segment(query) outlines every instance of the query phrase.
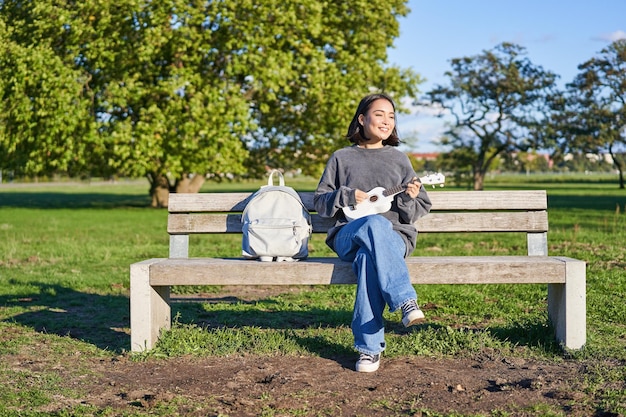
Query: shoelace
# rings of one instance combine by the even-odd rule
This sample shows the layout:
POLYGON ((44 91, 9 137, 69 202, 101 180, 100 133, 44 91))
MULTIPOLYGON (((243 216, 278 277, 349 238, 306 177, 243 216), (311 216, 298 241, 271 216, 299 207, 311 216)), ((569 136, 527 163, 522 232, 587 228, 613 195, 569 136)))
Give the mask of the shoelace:
POLYGON ((366 361, 373 363, 377 362, 378 360, 378 355, 372 355, 364 353, 361 353, 359 359, 359 360, 363 362, 366 361))
POLYGON ((417 311, 419 309, 416 302, 414 301, 410 301, 401 306, 401 307, 403 314, 403 315, 407 315, 409 313, 413 311, 417 311))

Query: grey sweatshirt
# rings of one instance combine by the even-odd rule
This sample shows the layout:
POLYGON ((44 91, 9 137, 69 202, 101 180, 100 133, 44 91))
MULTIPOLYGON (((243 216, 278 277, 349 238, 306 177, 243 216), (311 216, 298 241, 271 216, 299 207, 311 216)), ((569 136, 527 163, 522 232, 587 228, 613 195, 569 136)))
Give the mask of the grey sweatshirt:
MULTIPOLYGON (((339 150, 331 155, 323 173, 314 196, 314 207, 322 217, 331 217, 336 219, 334 227, 329 230, 326 242, 334 251, 334 237, 339 229, 348 222, 342 210, 345 206, 356 205, 355 189, 367 192, 377 187, 389 188, 408 184, 416 175, 407 156, 396 148, 391 146, 375 149, 364 149, 354 145, 339 150)), ((423 186, 415 200, 405 192, 396 195, 390 211, 381 214, 392 222, 394 230, 398 232, 405 241, 407 249, 405 258, 415 250, 417 231, 413 224, 418 219, 430 212, 431 202, 423 186)))

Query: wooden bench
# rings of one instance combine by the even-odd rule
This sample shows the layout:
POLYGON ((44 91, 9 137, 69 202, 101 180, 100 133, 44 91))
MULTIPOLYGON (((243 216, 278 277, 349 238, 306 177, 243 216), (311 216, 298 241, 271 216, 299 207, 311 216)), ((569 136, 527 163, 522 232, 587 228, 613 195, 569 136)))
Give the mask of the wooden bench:
MULTIPOLYGON (((548 315, 555 329, 556 338, 565 348, 580 349, 586 343, 586 264, 582 261, 566 257, 548 256, 547 233, 548 229, 547 196, 545 191, 434 191, 429 194, 433 204, 431 212, 415 224, 420 233, 518 232, 527 234, 527 256, 411 256, 407 260, 413 284, 547 284, 548 315)), ((161 331, 171 327, 170 296, 170 285, 293 285, 354 284, 356 280, 350 264, 333 257, 311 257, 307 260, 293 263, 269 263, 233 258, 188 258, 189 234, 222 233, 241 233, 241 214, 251 193, 201 193, 197 194, 172 194, 169 201, 168 232, 170 236, 169 258, 155 258, 132 264, 130 270, 131 351, 150 350, 155 344, 161 331)), ((312 213, 313 233, 326 233, 332 222, 313 213, 313 192, 300 193, 304 203, 312 213)))

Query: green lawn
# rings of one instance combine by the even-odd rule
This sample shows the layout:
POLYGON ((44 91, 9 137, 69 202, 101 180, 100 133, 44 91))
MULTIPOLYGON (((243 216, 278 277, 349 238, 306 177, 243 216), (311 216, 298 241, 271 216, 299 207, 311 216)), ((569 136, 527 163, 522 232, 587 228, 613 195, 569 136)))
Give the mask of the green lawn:
MULTIPOLYGON (((125 354, 129 347, 129 264, 149 258, 168 256, 167 211, 148 208, 147 184, 139 180, 115 183, 0 185, 0 360, 39 338, 104 357, 125 354)), ((389 313, 388 356, 417 355, 441 356, 470 355, 488 347, 506 355, 517 355, 555 361, 571 358, 582 361, 611 359, 623 363, 626 359, 626 244, 626 193, 606 177, 505 176, 488 178, 485 189, 547 189, 549 198, 549 253, 586 260, 587 264, 588 344, 581 352, 562 352, 553 340, 546 312, 546 288, 542 285, 435 285, 418 287, 420 302, 427 308, 428 322, 417 331, 407 332, 397 325, 398 317, 389 313)), ((255 353, 298 355, 342 355, 351 353, 352 337, 349 327, 353 298, 351 285, 302 289, 248 303, 174 303, 175 324, 151 353, 135 356, 143 360, 151 356, 212 355, 255 353)), ((524 235, 483 235, 461 236, 423 234, 418 241, 418 250, 426 254, 522 254, 526 248, 524 235)), ((240 236, 193 236, 190 256, 238 256, 240 249, 240 236)), ((255 191, 264 181, 235 184, 205 184, 203 191, 255 191)), ((287 183, 299 190, 314 190, 315 179, 288 179, 287 183)), ((320 235, 312 238, 312 254, 331 254, 320 235)), ((625 413, 624 390, 609 394, 617 401, 616 412, 625 413)), ((624 381, 626 373, 623 369, 598 376, 624 381)), ((0 400, 11 401, 11 388, 0 388, 0 400)), ((16 376, 0 367, 1 379, 6 380, 16 376)), ((174 288, 179 293, 204 289, 174 288)))

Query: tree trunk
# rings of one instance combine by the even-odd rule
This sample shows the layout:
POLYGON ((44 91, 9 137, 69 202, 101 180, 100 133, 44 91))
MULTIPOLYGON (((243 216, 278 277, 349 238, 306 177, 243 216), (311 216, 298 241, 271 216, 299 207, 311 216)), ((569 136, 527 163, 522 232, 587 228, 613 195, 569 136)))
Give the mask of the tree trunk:
POLYGON ((623 169, 623 167, 621 163, 617 158, 613 151, 612 146, 611 144, 608 149, 610 155, 612 159, 614 166, 617 168, 619 177, 619 189, 624 189, 625 187, 623 169))
POLYGON ((179 180, 177 180, 175 192, 180 193, 198 193, 205 181, 205 177, 202 175, 190 174, 186 174, 179 180))
POLYGON ((152 173, 148 175, 148 179, 150 183, 150 194, 152 198, 151 206, 154 208, 165 208, 168 206, 169 198, 169 194, 172 188, 168 179, 165 175, 152 173))
POLYGON ((150 183, 150 194, 152 198, 151 206, 155 208, 164 208, 168 207, 169 199, 169 194, 174 192, 179 193, 197 193, 205 181, 204 175, 184 174, 182 178, 176 180, 175 185, 172 185, 169 179, 166 175, 152 173, 147 176, 150 183))
POLYGON ((624 178, 623 167, 621 163, 613 156, 612 155, 614 163, 614 164, 617 168, 619 176, 619 189, 624 189, 625 187, 624 178))
POLYGON ((479 170, 475 170, 474 173, 473 178, 474 190, 477 191, 482 191, 484 187, 484 181, 485 173, 484 173, 479 170))

